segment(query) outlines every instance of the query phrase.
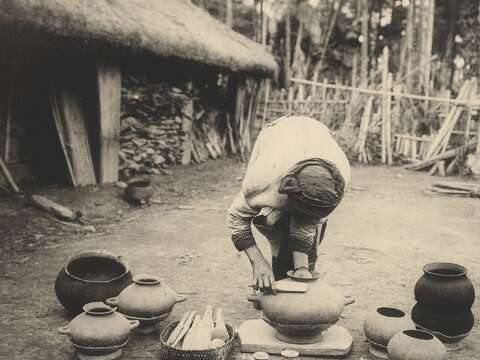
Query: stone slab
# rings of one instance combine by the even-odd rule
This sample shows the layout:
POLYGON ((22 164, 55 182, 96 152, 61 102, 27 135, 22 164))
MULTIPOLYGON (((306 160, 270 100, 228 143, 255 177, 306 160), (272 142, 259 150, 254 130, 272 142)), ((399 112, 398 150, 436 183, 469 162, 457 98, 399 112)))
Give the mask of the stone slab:
POLYGON ((349 355, 352 349, 353 343, 353 339, 348 330, 340 326, 335 325, 323 332, 321 342, 310 344, 292 344, 283 342, 275 338, 276 330, 268 324, 262 319, 246 320, 237 331, 240 343, 240 351, 252 353, 259 351, 263 351, 272 354, 279 354, 286 349, 298 351, 300 355, 311 356, 345 357, 349 355))

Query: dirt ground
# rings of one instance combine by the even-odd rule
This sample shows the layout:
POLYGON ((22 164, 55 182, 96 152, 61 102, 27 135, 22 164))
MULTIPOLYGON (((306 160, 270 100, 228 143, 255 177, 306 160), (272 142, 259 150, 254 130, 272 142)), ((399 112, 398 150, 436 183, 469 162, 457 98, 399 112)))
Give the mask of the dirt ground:
MULTIPOLYGON (((146 272, 158 275, 179 293, 188 293, 188 300, 176 306, 172 315, 165 323, 176 320, 188 309, 203 310, 207 304, 222 307, 228 322, 238 327, 244 320, 260 315, 245 298, 251 291, 247 286, 251 276, 248 262, 242 254, 238 254, 230 242, 225 221, 225 211, 239 187, 244 166, 232 160, 221 160, 197 166, 175 169, 174 175, 158 177, 156 181, 156 198, 160 203, 147 208, 132 208, 120 197, 121 191, 114 187, 88 188, 77 191, 55 188, 41 191, 53 199, 83 212, 94 229, 73 227, 55 221, 51 217, 27 206, 25 198, 1 198, 0 215, 0 359, 22 360, 59 359, 73 359, 72 350, 66 338, 56 333, 56 328, 64 325, 70 320, 55 297, 53 286, 57 273, 70 255, 86 249, 103 248, 122 255, 128 259, 135 274, 146 272)), ((354 338, 354 347, 349 359, 371 359, 362 330, 362 322, 366 314, 379 306, 397 306, 408 312, 414 303, 413 288, 424 264, 434 261, 452 261, 468 266, 470 278, 477 283, 480 276, 480 265, 478 247, 480 224, 480 200, 448 197, 430 194, 424 191, 437 179, 422 173, 407 172, 400 168, 375 168, 355 167, 351 184, 362 189, 348 192, 342 204, 331 217, 324 242, 320 248, 318 269, 328 282, 345 293, 355 297, 356 303, 346 308, 339 323, 351 331, 354 338)), ((134 336, 124 351, 124 359, 158 359, 160 345, 157 334, 149 336, 134 336)), ((450 354, 450 360, 477 359, 480 346, 480 328, 476 324, 461 351, 450 354)), ((480 318, 478 298, 473 310, 476 318, 480 318)), ((231 358, 241 359, 236 352, 231 358)))

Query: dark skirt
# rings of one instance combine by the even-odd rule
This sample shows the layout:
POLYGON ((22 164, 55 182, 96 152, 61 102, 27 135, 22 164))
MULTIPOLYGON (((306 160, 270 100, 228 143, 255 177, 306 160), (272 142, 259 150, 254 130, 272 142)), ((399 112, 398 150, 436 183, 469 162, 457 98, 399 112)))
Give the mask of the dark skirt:
MULTIPOLYGON (((290 217, 287 216, 275 225, 280 227, 280 233, 284 235, 281 236, 280 247, 278 256, 272 258, 272 268, 274 275, 276 281, 287 278, 287 271, 294 269, 293 256, 293 251, 290 249, 289 244, 290 217)), ((323 239, 327 224, 327 221, 317 227, 317 233, 313 244, 308 254, 310 271, 314 270, 318 256, 317 253, 317 249, 323 239)))

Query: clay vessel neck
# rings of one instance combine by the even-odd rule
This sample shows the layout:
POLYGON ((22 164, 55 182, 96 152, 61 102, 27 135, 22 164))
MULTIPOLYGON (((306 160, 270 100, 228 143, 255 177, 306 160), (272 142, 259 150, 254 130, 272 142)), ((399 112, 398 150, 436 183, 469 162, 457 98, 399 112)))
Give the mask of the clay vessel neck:
POLYGON ((468 270, 464 266, 452 263, 432 263, 425 265, 423 269, 424 273, 430 276, 438 278, 450 279, 461 278, 466 276, 468 270))
POLYGON ((381 308, 377 308, 377 313, 378 313, 383 316, 393 318, 401 318, 405 317, 405 313, 402 311, 398 309, 389 307, 379 307, 381 308))
POLYGON ((90 316, 98 316, 96 317, 106 316, 114 313, 115 309, 101 302, 92 302, 94 303, 89 303, 84 306, 83 309, 86 314, 90 316))
POLYGON ((138 285, 141 286, 156 286, 161 285, 161 283, 159 279, 153 276, 147 275, 138 275, 134 277, 133 278, 133 282, 138 285))

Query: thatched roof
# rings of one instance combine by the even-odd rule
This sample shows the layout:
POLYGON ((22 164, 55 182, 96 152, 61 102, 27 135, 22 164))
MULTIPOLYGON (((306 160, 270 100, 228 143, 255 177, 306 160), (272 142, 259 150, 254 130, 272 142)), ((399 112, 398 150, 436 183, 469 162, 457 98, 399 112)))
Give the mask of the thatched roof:
POLYGON ((189 0, 9 0, 0 2, 0 30, 6 26, 14 26, 19 29, 26 28, 37 30, 64 37, 108 43, 119 47, 146 51, 164 57, 173 57, 221 67, 236 71, 258 72, 268 74, 275 70, 276 64, 272 56, 257 43, 230 29, 203 10, 191 4, 189 0))

